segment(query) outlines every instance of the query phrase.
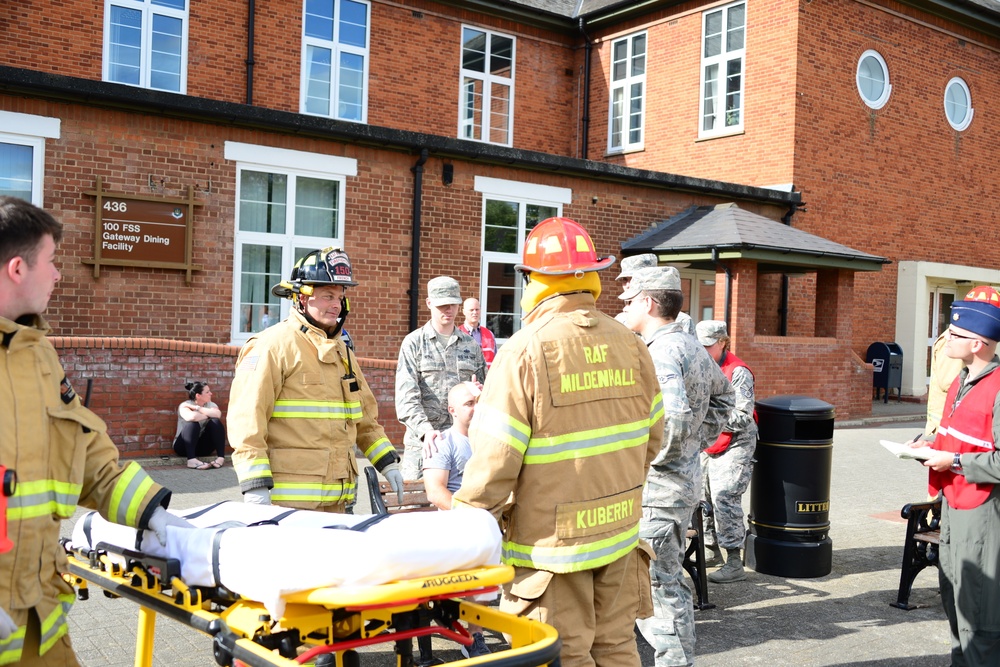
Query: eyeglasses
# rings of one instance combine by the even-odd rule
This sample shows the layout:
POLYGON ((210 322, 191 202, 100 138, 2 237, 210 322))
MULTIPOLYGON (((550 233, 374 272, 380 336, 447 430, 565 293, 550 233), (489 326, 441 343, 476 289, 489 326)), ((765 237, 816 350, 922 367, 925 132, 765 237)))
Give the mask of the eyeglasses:
POLYGON ((957 333, 953 330, 949 328, 946 332, 947 338, 952 339, 974 340, 975 341, 984 342, 982 339, 976 336, 970 336, 962 335, 957 333))

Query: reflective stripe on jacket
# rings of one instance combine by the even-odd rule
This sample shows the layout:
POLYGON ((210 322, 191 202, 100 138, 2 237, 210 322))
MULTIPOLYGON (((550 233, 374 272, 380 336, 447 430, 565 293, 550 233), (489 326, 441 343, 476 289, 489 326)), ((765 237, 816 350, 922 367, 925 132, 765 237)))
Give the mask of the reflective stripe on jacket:
POLYGON ((357 470, 354 451, 355 443, 379 471, 399 458, 377 420, 379 408, 356 359, 339 336, 330 340, 324 331, 310 324, 298 311, 293 310, 289 318, 253 336, 241 349, 231 390, 227 423, 235 470, 243 492, 257 488, 272 488, 271 500, 278 504, 305 509, 351 501, 355 497, 357 470), (356 377, 347 379, 350 368, 356 377))
POLYGON ((637 547, 642 489, 649 463, 660 450, 663 428, 663 404, 649 351, 638 337, 597 310, 590 292, 556 296, 543 300, 525 319, 525 326, 506 343, 496 357, 476 409, 470 433, 473 454, 465 469, 462 486, 453 498, 456 506, 464 504, 487 509, 500 519, 504 531, 503 558, 507 564, 561 573, 593 569, 615 561, 637 547))
POLYGON ((3 349, 0 353, 0 408, 5 416, 0 421, 0 463, 16 471, 17 484, 7 508, 8 535, 15 545, 12 551, 0 555, 0 604, 20 629, 0 645, 0 665, 19 660, 28 616, 34 608, 42 624, 41 650, 46 652, 67 630, 66 615, 74 598, 73 590, 60 576, 68 570, 64 549, 59 545, 59 520, 72 516, 78 504, 99 511, 107 520, 144 530, 155 507, 168 505, 170 492, 157 484, 134 461, 121 468, 118 449, 109 438, 103 421, 83 406, 66 377, 55 350, 45 336, 48 328, 40 317, 27 326, 0 318, 3 349))

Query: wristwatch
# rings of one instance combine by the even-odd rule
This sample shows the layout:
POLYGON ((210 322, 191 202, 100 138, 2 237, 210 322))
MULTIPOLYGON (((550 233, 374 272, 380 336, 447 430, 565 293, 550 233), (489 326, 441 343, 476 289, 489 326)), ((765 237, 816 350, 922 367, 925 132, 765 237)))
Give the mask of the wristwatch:
POLYGON ((954 455, 952 469, 957 472, 962 470, 962 466, 960 456, 961 458, 961 454, 957 451, 954 455))

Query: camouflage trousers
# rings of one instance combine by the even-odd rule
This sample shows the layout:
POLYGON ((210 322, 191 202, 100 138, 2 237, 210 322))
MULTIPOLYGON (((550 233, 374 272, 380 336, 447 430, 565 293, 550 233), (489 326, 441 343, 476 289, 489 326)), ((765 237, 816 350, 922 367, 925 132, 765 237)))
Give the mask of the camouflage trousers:
POLYGON ((724 549, 738 549, 743 547, 746 533, 745 515, 742 506, 742 498, 750 483, 756 441, 751 440, 747 443, 736 441, 725 451, 718 455, 701 454, 704 499, 713 511, 704 514, 704 534, 706 546, 717 545, 724 549))
POLYGON ((682 667, 694 664, 695 636, 694 610, 691 592, 686 583, 682 566, 683 556, 686 546, 686 532, 691 520, 694 508, 690 506, 672 507, 644 507, 639 536, 650 544, 656 556, 650 567, 654 617, 637 621, 639 630, 654 649, 656 667, 682 667))
MULTIPOLYGON (((404 450, 400 467, 401 474, 406 481, 410 481, 422 479, 423 445, 411 443, 408 439, 404 439, 404 450)), ((421 443, 417 439, 415 443, 421 443)))

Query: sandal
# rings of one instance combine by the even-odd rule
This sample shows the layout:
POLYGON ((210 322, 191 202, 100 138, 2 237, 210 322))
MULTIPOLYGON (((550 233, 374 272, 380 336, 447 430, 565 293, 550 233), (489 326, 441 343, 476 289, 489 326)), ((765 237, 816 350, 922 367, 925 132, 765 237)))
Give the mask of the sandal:
POLYGON ((212 468, 218 469, 223 467, 225 463, 225 459, 222 457, 217 457, 214 461, 209 464, 212 468))
POLYGON ((197 459, 192 459, 188 461, 187 466, 188 469, 199 470, 207 470, 212 467, 212 463, 204 463, 197 459))

